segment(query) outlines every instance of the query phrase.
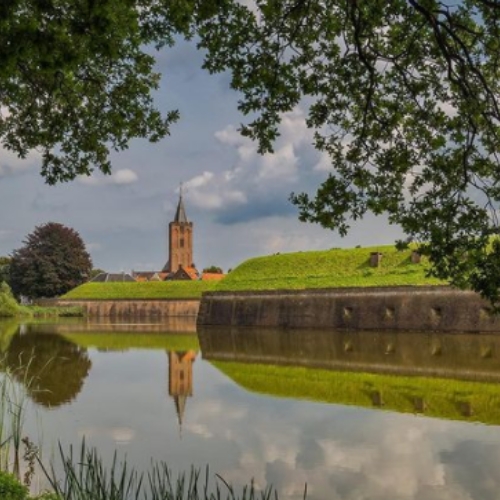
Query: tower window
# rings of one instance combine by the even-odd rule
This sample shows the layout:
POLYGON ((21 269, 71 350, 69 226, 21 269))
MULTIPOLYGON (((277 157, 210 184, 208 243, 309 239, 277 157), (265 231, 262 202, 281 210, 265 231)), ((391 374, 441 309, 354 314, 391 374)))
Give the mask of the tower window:
POLYGON ((180 247, 183 248, 184 248, 184 238, 180 238, 180 247))

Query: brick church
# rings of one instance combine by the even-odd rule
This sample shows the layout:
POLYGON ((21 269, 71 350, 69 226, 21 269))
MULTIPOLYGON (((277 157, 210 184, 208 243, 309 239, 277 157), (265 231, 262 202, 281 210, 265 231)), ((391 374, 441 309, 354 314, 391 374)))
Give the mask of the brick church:
POLYGON ((189 221, 187 217, 181 190, 174 218, 168 225, 168 260, 161 271, 139 272, 132 271, 132 277, 137 281, 154 281, 177 280, 220 280, 225 275, 214 273, 204 273, 200 274, 193 263, 193 222, 189 221))

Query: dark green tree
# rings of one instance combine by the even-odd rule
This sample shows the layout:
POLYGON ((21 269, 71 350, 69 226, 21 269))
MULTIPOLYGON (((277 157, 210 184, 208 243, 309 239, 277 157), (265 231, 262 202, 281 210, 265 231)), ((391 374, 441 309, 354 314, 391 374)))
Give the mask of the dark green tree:
POLYGON ((88 277, 88 280, 90 280, 94 278, 100 274, 107 272, 99 268, 93 268, 90 273, 88 277))
POLYGON ((24 245, 12 253, 9 281, 13 291, 18 296, 23 295, 31 298, 52 297, 61 295, 87 280, 92 268, 91 258, 85 248, 85 244, 77 231, 58 223, 50 222, 37 227, 24 241, 24 245))
POLYGON ((221 267, 213 265, 210 266, 205 268, 204 268, 202 272, 204 273, 208 273, 223 274, 223 270, 221 267))
POLYGON ((11 261, 10 257, 0 256, 0 283, 4 282, 8 282, 9 275, 10 261, 11 261))
POLYGON ((211 72, 230 71, 232 88, 242 93, 238 108, 252 120, 241 128, 243 134, 258 141, 260 152, 272 151, 282 115, 301 103, 308 111, 307 124, 314 132, 314 146, 331 158, 331 174, 315 193, 294 193, 290 199, 298 206, 300 218, 346 234, 351 220, 362 218, 366 213, 387 214, 390 222, 401 226, 410 239, 418 242, 433 264, 432 273, 462 287, 472 287, 494 301, 499 295, 497 282, 484 273, 498 262, 497 251, 491 251, 491 240, 497 237, 500 193, 500 57, 500 2, 487 0, 258 0, 250 7, 237 0, 101 0, 7 0, 0 7, 0 103, 5 111, 0 118, 1 144, 23 156, 34 147, 43 151, 42 173, 50 184, 96 168, 109 173, 109 148, 123 149, 132 137, 162 138, 179 115, 174 110, 162 118, 152 104, 151 91, 157 88, 159 76, 154 73, 151 47, 163 48, 173 44, 176 37, 195 37, 205 54, 204 67, 211 72))

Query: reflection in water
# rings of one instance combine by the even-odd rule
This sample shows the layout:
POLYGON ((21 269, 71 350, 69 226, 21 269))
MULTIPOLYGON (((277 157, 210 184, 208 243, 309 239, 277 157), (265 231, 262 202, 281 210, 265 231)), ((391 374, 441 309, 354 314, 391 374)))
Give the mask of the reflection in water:
POLYGON ((458 420, 471 420, 500 425, 500 389, 494 381, 500 380, 500 338, 494 336, 378 333, 363 332, 347 333, 316 331, 306 331, 204 328, 199 333, 203 356, 238 384, 252 391, 279 396, 394 410, 458 420))
POLYGON ((25 384, 29 395, 37 403, 46 407, 56 407, 74 400, 81 390, 85 379, 88 375, 92 364, 86 349, 66 340, 57 334, 39 334, 31 332, 29 328, 26 333, 19 332, 11 338, 9 347, 4 362, 18 382, 25 384))
POLYGON ((500 381, 500 335, 381 332, 349 332, 317 330, 283 330, 274 329, 202 327, 198 333, 204 358, 211 359, 280 364, 353 371, 366 371, 376 373, 391 373, 405 375, 422 375, 446 377, 465 380, 500 381))
POLYGON ((181 431, 185 412, 187 398, 193 396, 193 363, 196 357, 196 352, 193 350, 185 352, 179 352, 171 351, 168 353, 169 365, 169 394, 174 400, 179 424, 181 431))
MULTIPOLYGON (((301 500, 306 482, 309 500, 495 500, 500 490, 500 427, 469 424, 470 420, 499 423, 500 389, 485 380, 494 380, 497 372, 497 339, 486 336, 400 336, 392 334, 342 335, 310 332, 200 331, 203 356, 211 360, 199 359, 197 338, 178 332, 173 335, 147 330, 111 332, 104 326, 93 331, 81 325, 57 326, 64 348, 54 344, 56 354, 71 345, 92 362, 82 391, 67 404, 26 414, 26 433, 38 444, 37 431, 42 432, 44 456, 49 457, 59 439, 66 450, 71 443, 78 448, 83 436, 109 463, 115 451, 140 470, 146 470, 151 460, 166 461, 175 473, 206 466, 237 487, 254 478, 259 488, 273 483, 283 499, 301 500), (407 376, 403 373, 430 374, 439 370, 482 382, 407 376), (399 412, 416 412, 445 418, 423 418, 399 412), (361 366, 377 374, 356 371, 361 366), (373 411, 373 407, 387 409, 397 411, 373 411), (315 401, 351 404, 319 404, 315 401)), ((3 329, 15 348, 27 336, 27 348, 48 345, 56 336, 49 326, 44 331, 30 327, 15 335, 0 322, 0 336, 3 329)))

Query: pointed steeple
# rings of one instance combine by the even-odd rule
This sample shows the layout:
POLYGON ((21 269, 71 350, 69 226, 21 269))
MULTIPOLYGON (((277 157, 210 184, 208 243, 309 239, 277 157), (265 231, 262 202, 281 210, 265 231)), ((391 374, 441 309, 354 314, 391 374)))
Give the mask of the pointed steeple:
POLYGON ((180 429, 182 429, 182 425, 184 417, 185 409, 186 405, 187 397, 186 395, 176 395, 178 396, 174 396, 174 401, 180 429))
POLYGON ((181 182, 179 200, 176 211, 174 219, 174 222, 179 223, 188 223, 188 221, 185 210, 183 201, 182 192, 182 184, 181 182))

